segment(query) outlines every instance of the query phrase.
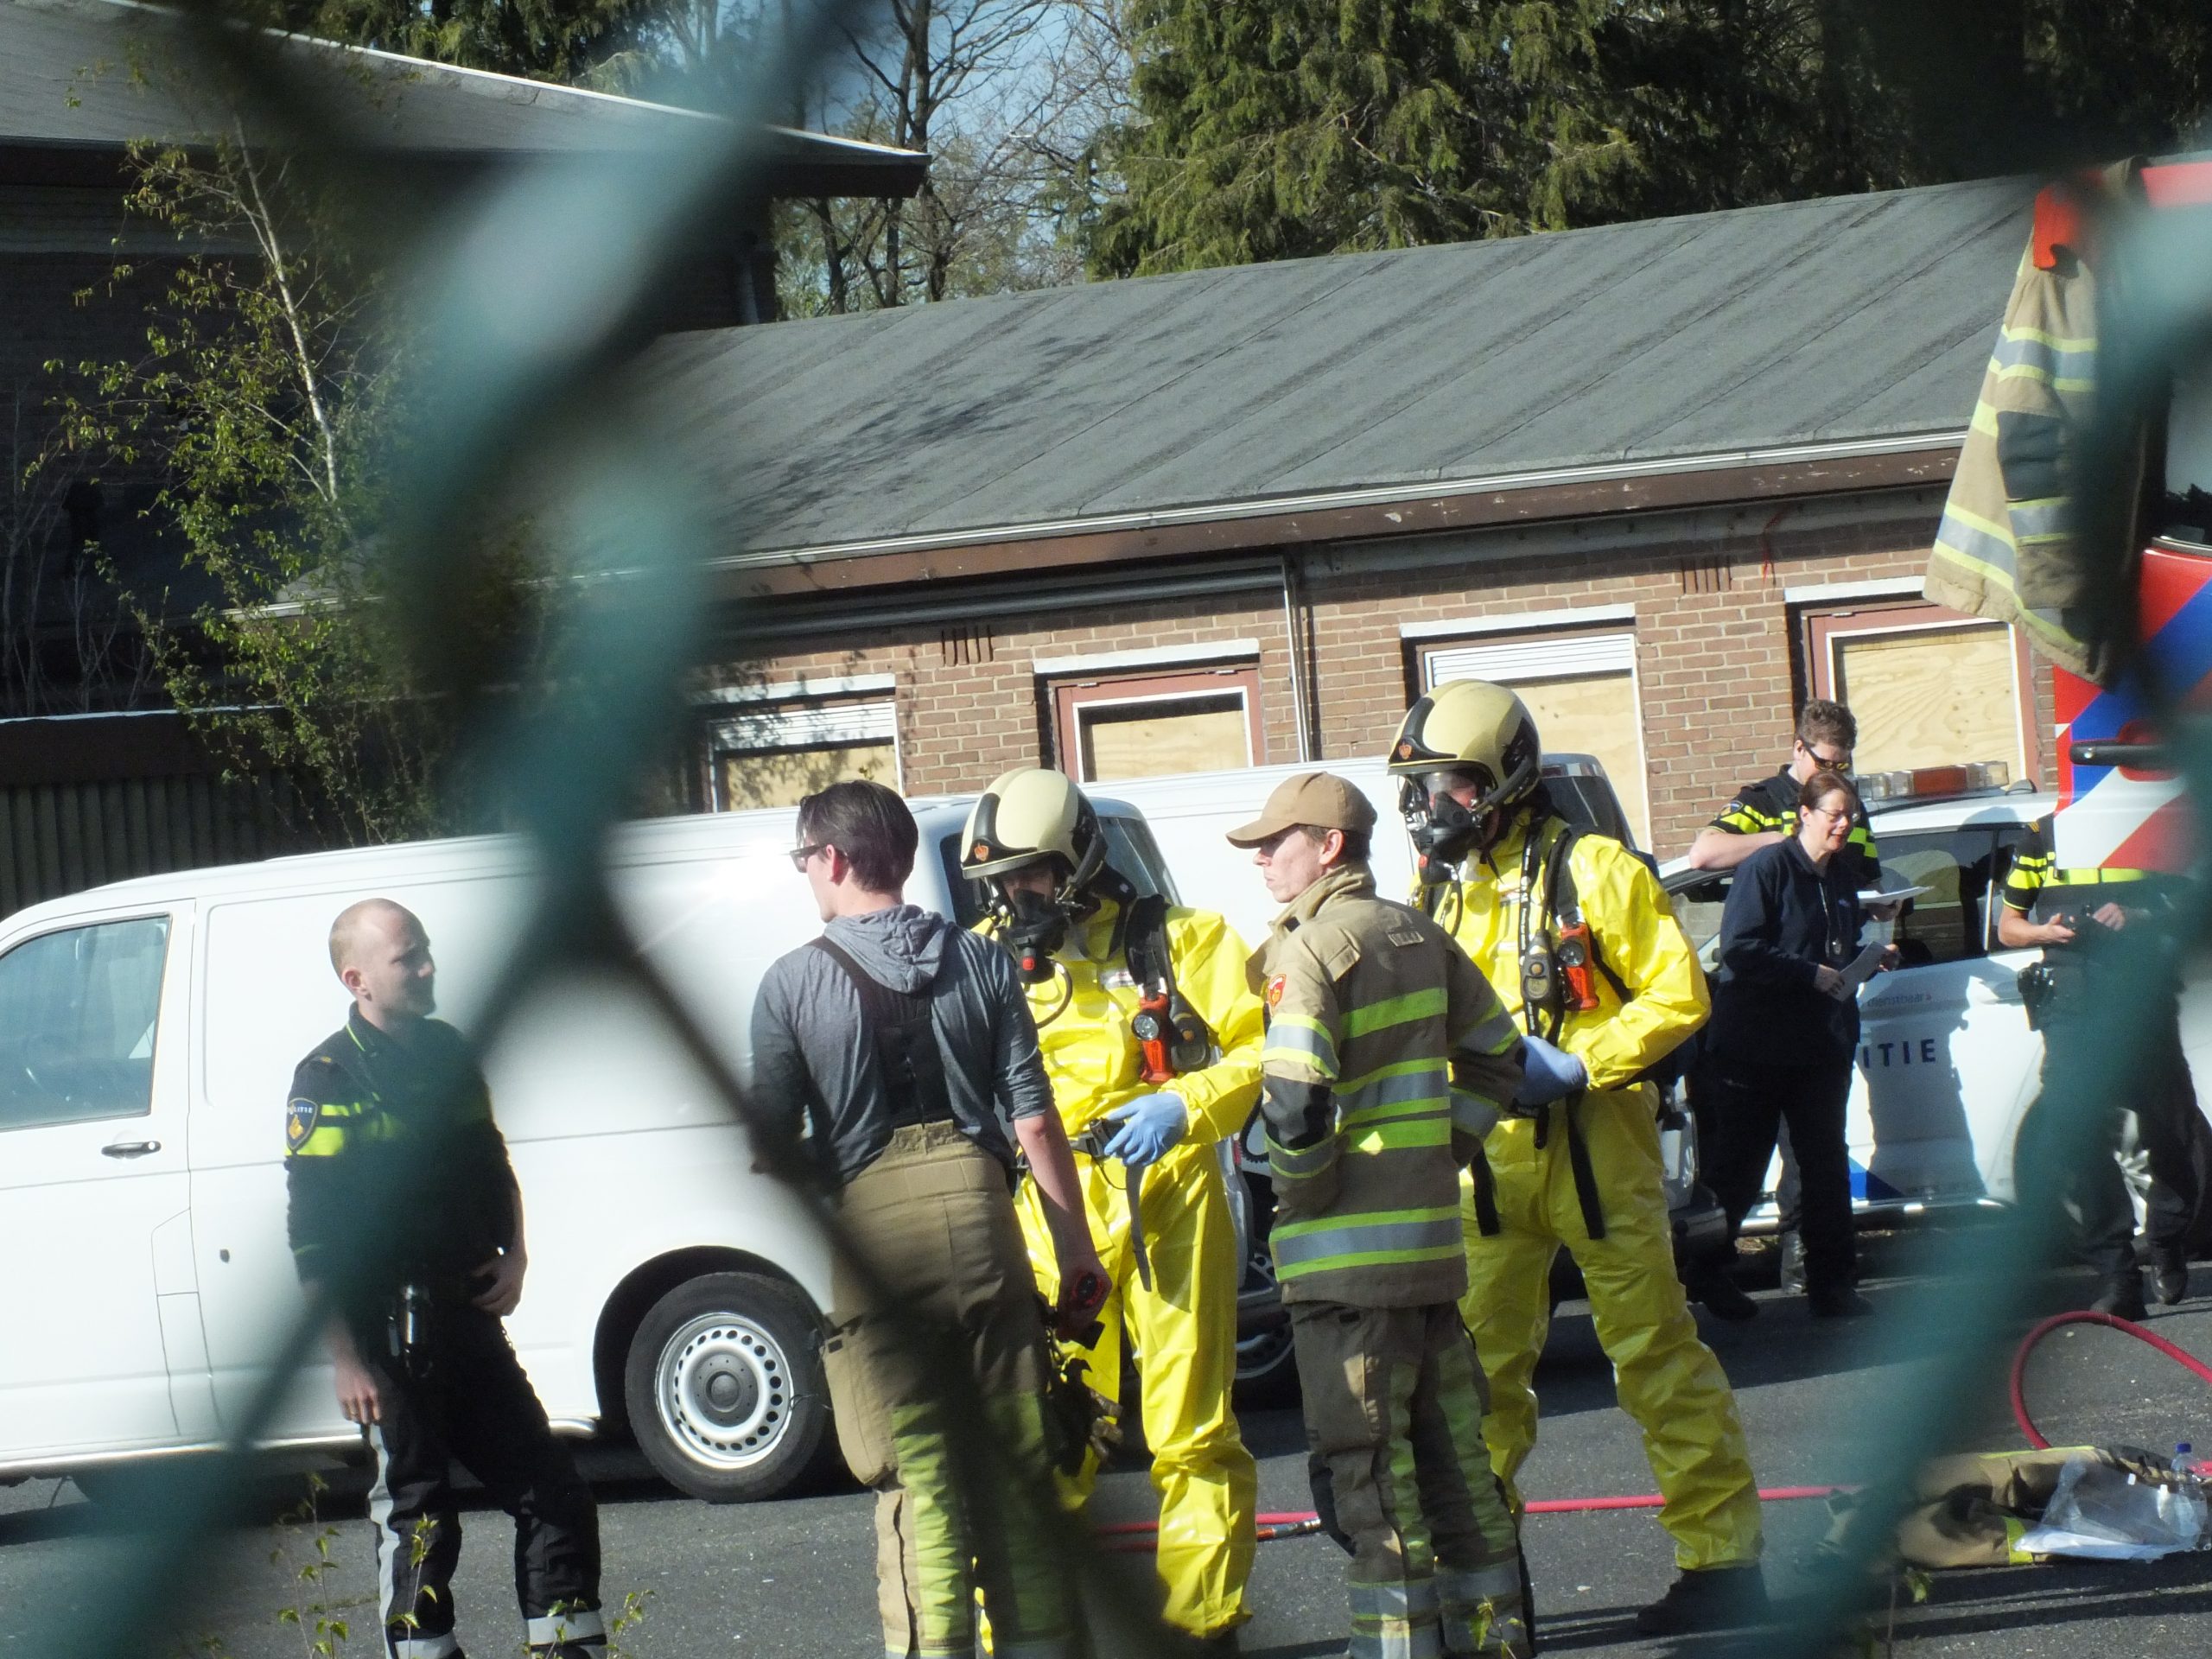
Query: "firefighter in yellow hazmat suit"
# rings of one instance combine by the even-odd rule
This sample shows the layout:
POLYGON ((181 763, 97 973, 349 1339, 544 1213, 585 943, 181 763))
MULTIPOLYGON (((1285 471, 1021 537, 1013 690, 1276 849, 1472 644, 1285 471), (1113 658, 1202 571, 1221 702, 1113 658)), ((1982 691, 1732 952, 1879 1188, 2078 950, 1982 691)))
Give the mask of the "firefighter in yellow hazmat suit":
MULTIPOLYGON (((1240 1262, 1217 1142, 1242 1131, 1259 1097, 1264 1024, 1262 1003, 1246 980, 1247 948, 1219 915, 1144 899, 1110 863, 1096 815, 1075 785, 1058 772, 1027 768, 997 779, 972 810, 963 848, 963 874, 989 887, 992 913, 982 926, 1009 948, 1025 976, 1058 1109, 1074 1143, 1092 1235, 1111 1284, 1086 1380, 1110 1398, 1119 1395, 1124 1340, 1137 1354, 1141 1416, 1160 1509, 1157 1561, 1169 1624, 1230 1651, 1249 1611, 1244 1594, 1254 1554, 1256 1472, 1231 1408, 1240 1262), (1141 1214, 1142 1237, 1132 1236, 1132 1210, 1141 1214)), ((1055 1258, 1041 1211, 1026 1181, 1017 1203, 1041 1284, 1052 1295, 1055 1258)), ((1088 1461, 1068 1493, 1076 1503, 1087 1497, 1096 1471, 1088 1461)))
POLYGON ((1530 1382, 1548 1330, 1550 1269, 1562 1244, 1581 1268, 1598 1338, 1615 1368, 1618 1402, 1637 1422, 1662 1497, 1660 1520, 1675 1539, 1679 1577, 1664 1599, 1639 1612, 1638 1630, 1654 1636, 1738 1626, 1764 1616, 1759 1502, 1732 1392, 1719 1362, 1700 1340, 1675 1268, 1652 1085, 1637 1077, 1706 1020, 1711 1006, 1701 971, 1655 876, 1616 840, 1573 831, 1552 809, 1541 785, 1540 735, 1523 703, 1509 690, 1477 680, 1441 685, 1409 710, 1389 756, 1421 866, 1421 906, 1458 938, 1523 1030, 1527 1072, 1513 1110, 1491 1132, 1462 1191, 1471 1282, 1462 1306, 1492 1389, 1485 1437, 1509 1490, 1537 1437, 1537 1402, 1530 1382))

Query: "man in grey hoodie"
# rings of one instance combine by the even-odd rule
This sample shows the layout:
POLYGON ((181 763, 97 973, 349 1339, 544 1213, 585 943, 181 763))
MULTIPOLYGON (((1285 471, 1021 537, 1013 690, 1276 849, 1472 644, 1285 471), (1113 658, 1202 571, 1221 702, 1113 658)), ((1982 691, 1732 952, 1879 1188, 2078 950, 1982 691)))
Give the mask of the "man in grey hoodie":
POLYGON ((840 1223, 899 1313, 891 1318, 849 1274, 837 1275, 824 1357, 842 1450, 857 1477, 877 1491, 879 1606, 890 1659, 972 1654, 979 1583, 999 1653, 1046 1659, 1071 1649, 1069 1600, 1048 1547, 1043 1400, 1048 1370, 1042 1311, 1010 1196, 1011 1127, 1046 1204, 1068 1303, 1103 1296, 1105 1279, 1083 1217, 1073 1162, 1039 1057, 1034 1025, 1010 958, 1000 947, 903 900, 919 838, 912 816, 898 795, 874 783, 850 780, 802 800, 793 864, 809 880, 826 931, 776 962, 763 980, 751 1023, 758 1106, 768 1131, 810 1160, 836 1198, 840 1223), (942 1338, 969 1368, 997 1468, 982 1471, 953 1452, 945 1382, 912 1337, 942 1338), (965 1497, 958 1488, 981 1475, 1003 1479, 1003 1488, 965 1497))

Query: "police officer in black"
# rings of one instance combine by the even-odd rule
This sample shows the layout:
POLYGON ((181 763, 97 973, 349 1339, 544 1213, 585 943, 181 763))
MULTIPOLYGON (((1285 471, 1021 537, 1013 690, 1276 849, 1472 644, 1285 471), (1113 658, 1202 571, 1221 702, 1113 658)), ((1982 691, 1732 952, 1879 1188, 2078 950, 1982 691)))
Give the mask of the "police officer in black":
MULTIPOLYGON (((2179 1037, 2177 941, 2166 922, 2174 878, 2122 868, 2061 868, 2056 864, 2049 817, 2034 824, 2006 874, 1997 936, 2006 947, 2043 946, 2043 958, 2022 979, 2031 1019, 2044 1037, 2046 1090, 2056 1060, 2095 1052, 2110 1039, 2094 1023, 2089 987, 2125 951, 2160 959, 2152 990, 2159 1006, 2144 1083, 2132 1104, 2152 1173, 2148 1208, 2154 1294, 2161 1304, 2177 1304, 2188 1295, 2188 1243, 2199 1192, 2187 1130, 2198 1108, 2179 1037)), ((2079 1215, 2079 1249, 2103 1281, 2094 1309, 2138 1319, 2145 1313, 2142 1274, 2136 1255, 2134 1206, 2115 1154, 2121 1123, 2117 1111, 2097 1127, 2099 1154, 2063 1172, 2063 1185, 2079 1215)), ((2040 1096, 2021 1124, 2017 1160, 2024 1188, 2053 1135, 2045 1096, 2040 1096)))
POLYGON ((377 1464, 369 1510, 375 1526, 383 1637, 389 1659, 460 1659, 450 1586, 461 1529, 448 1482, 449 1462, 459 1459, 516 1522, 515 1581, 529 1651, 537 1659, 600 1659, 605 1651, 595 1505, 567 1449, 556 1437, 501 1326, 520 1300, 526 1264, 520 1196, 481 1071, 465 1038, 432 1014, 435 972, 426 934, 415 915, 390 899, 370 899, 342 912, 330 932, 331 963, 355 1002, 345 1024, 298 1065, 287 1115, 288 1227, 298 1270, 310 1300, 328 1295, 333 1313, 326 1331, 343 1414, 361 1427, 377 1464))

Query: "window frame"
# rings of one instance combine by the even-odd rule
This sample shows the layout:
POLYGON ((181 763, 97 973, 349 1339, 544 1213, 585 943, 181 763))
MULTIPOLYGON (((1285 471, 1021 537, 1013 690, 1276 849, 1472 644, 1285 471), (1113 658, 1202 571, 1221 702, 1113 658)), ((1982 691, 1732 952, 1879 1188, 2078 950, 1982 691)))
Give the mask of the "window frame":
POLYGON ((1081 741, 1084 709, 1125 708, 1220 696, 1234 690, 1243 704, 1246 740, 1245 766, 1255 766, 1265 751, 1260 706, 1260 673, 1256 659, 1179 665, 1172 671, 1144 670, 1052 676, 1045 685, 1059 767, 1077 784, 1110 789, 1114 780, 1090 777, 1081 741))
MULTIPOLYGON (((2012 698, 2017 752, 2001 759, 2019 767, 2014 780, 2033 782, 2042 776, 2041 745, 2035 710, 2034 668, 2024 633, 2010 625, 1961 613, 1915 597, 1805 605, 1798 609, 1797 623, 1805 667, 1808 697, 1835 700, 1839 645, 1857 639, 1916 632, 2004 629, 2010 638, 2012 671, 2012 698)), ((1987 755, 1960 755, 1952 760, 1961 762, 2000 759, 1987 755)))
POLYGON ((0 1136, 42 1129, 60 1129, 151 1118, 157 1109, 158 1084, 172 984, 169 971, 180 938, 179 918, 175 908, 165 906, 153 910, 56 919, 56 925, 20 936, 0 948, 0 964, 20 950, 45 940, 95 929, 150 922, 159 923, 162 929, 159 969, 152 990, 152 1046, 147 1057, 147 1083, 144 1103, 136 1109, 15 1122, 0 1109, 0 1136))
POLYGON ((704 798, 709 812, 756 810, 728 800, 722 761, 729 756, 817 753, 891 745, 895 789, 905 793, 905 755, 899 728, 896 691, 873 690, 738 702, 732 712, 719 712, 707 721, 703 741, 704 798), (880 734, 784 743, 749 741, 760 729, 832 715, 847 710, 880 712, 880 734))
POLYGON ((1409 639, 1416 695, 1427 696, 1438 683, 1437 658, 1442 656, 1465 653, 1474 659, 1453 670, 1453 676, 1488 679, 1516 690, 1523 684, 1625 673, 1629 684, 1637 762, 1640 774, 1641 823, 1621 797, 1621 781, 1606 774, 1624 817, 1642 845, 1652 844, 1652 781, 1637 632, 1632 622, 1624 626, 1618 620, 1521 631, 1471 632, 1460 635, 1409 639), (1516 664, 1544 651, 1562 651, 1583 661, 1532 672, 1516 664))

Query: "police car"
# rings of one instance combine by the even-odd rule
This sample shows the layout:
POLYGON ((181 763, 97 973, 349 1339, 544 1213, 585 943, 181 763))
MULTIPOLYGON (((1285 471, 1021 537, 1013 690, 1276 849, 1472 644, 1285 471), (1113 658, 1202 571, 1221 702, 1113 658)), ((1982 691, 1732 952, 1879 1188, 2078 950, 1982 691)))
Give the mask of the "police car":
MULTIPOLYGON (((2013 1196, 2013 1149, 2021 1120, 2037 1094, 2043 1044, 2029 1027, 2016 977, 2040 952, 2001 947, 1995 932, 2005 874, 2032 823, 2056 809, 2058 797, 2006 785, 2001 766, 1934 767, 1859 778, 1887 887, 1927 887, 1891 931, 1903 963, 1868 982, 1859 995, 1863 1027, 1847 1128, 1854 1206, 1864 1224, 2010 1202, 2013 1196)), ((1697 871, 1676 859, 1662 870, 1675 912, 1708 971, 1713 968, 1730 873, 1697 871)), ((2182 997, 2182 1034, 2202 1108, 2212 1069, 2212 985, 2192 982, 2182 997)), ((1777 1218, 1770 1202, 1747 1217, 1745 1231, 1772 1230, 1777 1218)))

